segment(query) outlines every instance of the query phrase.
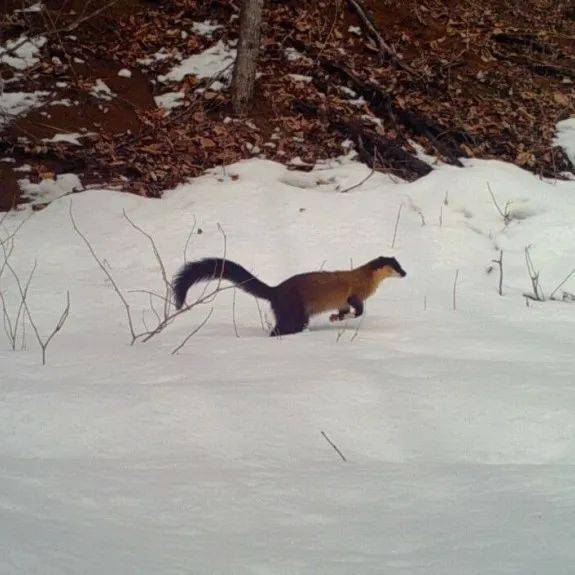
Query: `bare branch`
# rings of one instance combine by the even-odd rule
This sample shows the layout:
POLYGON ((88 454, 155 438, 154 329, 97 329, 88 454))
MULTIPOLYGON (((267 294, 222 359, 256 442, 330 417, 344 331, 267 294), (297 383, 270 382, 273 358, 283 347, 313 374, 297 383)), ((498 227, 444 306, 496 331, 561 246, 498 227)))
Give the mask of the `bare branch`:
POLYGON ((503 280, 503 250, 500 250, 500 256, 498 260, 492 260, 492 262, 498 264, 499 270, 499 279, 498 292, 501 297, 503 294, 502 290, 503 280))
POLYGON ((459 273, 459 268, 456 272, 454 280, 453 289, 453 308, 455 312, 457 308, 456 305, 456 290, 459 273))
POLYGON ((361 181, 341 191, 340 193, 347 193, 361 186, 372 177, 375 172, 376 166, 377 151, 377 147, 378 146, 374 145, 373 152, 373 156, 371 169, 368 175, 364 177, 361 181))
POLYGON ((240 338, 237 326, 235 309, 236 311, 236 290, 234 285, 233 294, 232 314, 234 330, 236 337, 240 338))
POLYGON ((33 319, 26 301, 24 300, 25 309, 30 323, 36 336, 36 338, 42 350, 42 361, 43 365, 46 365, 46 357, 47 347, 53 338, 62 328, 68 317, 70 308, 70 294, 67 290, 66 305, 60 317, 56 326, 49 335, 45 342, 40 335, 39 331, 33 319))
POLYGON ((155 256, 160 268, 166 291, 166 297, 164 303, 164 318, 168 317, 170 304, 171 283, 167 276, 166 270, 162 259, 156 244, 152 236, 133 222, 124 209, 123 214, 125 218, 130 224, 135 229, 145 236, 150 242, 155 256))
POLYGON ((399 207, 395 224, 394 232, 391 247, 394 248, 397 234, 398 226, 400 220, 401 212, 403 207, 403 203, 401 203, 399 207))
POLYGON ((367 32, 375 41, 382 53, 386 55, 398 66, 405 71, 412 77, 417 79, 421 79, 420 75, 402 60, 394 48, 385 41, 377 29, 377 27, 361 3, 357 0, 348 0, 348 2, 358 15, 364 28, 367 32))
POLYGON ((324 431, 321 431, 321 434, 332 447, 338 454, 344 462, 347 462, 347 460, 343 454, 340 450, 329 438, 324 431))
POLYGON ((130 306, 112 276, 95 252, 95 251, 87 238, 79 229, 74 218, 72 208, 72 202, 70 202, 69 211, 69 216, 75 231, 82 239, 88 248, 93 258, 109 280, 112 285, 114 290, 120 299, 124 307, 132 339, 131 344, 132 346, 139 336, 136 335, 131 315, 130 306))
POLYGON ((187 237, 183 252, 183 254, 184 264, 187 260, 187 252, 191 238, 194 233, 196 229, 196 225, 197 221, 195 215, 194 217, 194 221, 191 229, 187 237))
POLYGON ((539 282, 539 273, 540 272, 536 271, 529 252, 531 246, 527 246, 525 249, 525 255, 527 268, 530 279, 532 284, 533 290, 533 295, 527 295, 525 296, 538 301, 545 301, 545 297, 539 282))
POLYGON ((573 274, 575 274, 575 269, 573 269, 557 286, 552 292, 550 296, 549 295, 549 299, 555 299, 554 296, 555 293, 570 279, 573 274))
MULTIPOLYGON (((42 346, 43 365, 47 364, 46 363, 46 351, 48 346, 55 335, 61 330, 67 319, 69 315, 70 307, 70 294, 67 290, 66 305, 64 310, 61 315, 57 324, 53 331, 50 334, 45 342, 42 346)), ((29 319, 31 322, 31 318, 27 309, 29 319)))
POLYGON ((511 204, 511 201, 506 202, 504 210, 501 209, 491 189, 489 182, 487 182, 487 186, 493 202, 496 209, 502 218, 504 222, 505 226, 506 226, 511 222, 512 218, 509 212, 509 208, 511 204))
POLYGON ((173 350, 172 349, 171 355, 175 355, 199 330, 203 328, 208 321, 211 316, 213 312, 213 306, 207 315, 201 323, 201 324, 194 329, 182 342, 182 343, 173 350))

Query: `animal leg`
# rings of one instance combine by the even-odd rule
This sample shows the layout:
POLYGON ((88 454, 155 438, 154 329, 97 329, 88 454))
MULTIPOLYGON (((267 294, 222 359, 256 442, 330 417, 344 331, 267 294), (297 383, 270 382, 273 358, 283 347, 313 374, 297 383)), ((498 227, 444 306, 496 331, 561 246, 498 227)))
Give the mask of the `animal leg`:
POLYGON ((363 314, 364 308, 363 301, 356 295, 351 295, 347 301, 350 306, 354 309, 354 317, 358 317, 363 314))
POLYGON ((347 305, 338 310, 338 313, 331 314, 329 318, 331 322, 342 321, 351 317, 353 317, 350 313, 350 307, 351 306, 347 305))
POLYGON ((309 316, 305 311, 303 304, 299 298, 294 297, 286 301, 273 305, 273 308, 277 323, 270 335, 272 336, 285 335, 302 332, 308 324, 309 320, 309 316))

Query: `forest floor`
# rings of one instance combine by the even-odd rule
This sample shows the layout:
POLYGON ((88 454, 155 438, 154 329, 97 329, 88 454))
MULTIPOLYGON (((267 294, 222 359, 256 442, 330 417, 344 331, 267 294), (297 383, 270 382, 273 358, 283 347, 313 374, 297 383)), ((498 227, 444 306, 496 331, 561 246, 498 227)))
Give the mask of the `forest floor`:
POLYGON ((351 1, 269 2, 265 8, 261 57, 253 112, 249 118, 233 119, 229 86, 238 30, 238 10, 234 1, 171 1, 120 0, 101 5, 76 0, 35 2, 3 0, 0 6, 0 72, 3 83, 0 126, 0 210, 30 199, 27 188, 57 184, 59 176, 70 172, 78 175, 81 187, 104 184, 151 197, 209 169, 253 156, 276 160, 299 169, 311 169, 318 159, 336 157, 352 147, 366 164, 410 181, 430 172, 427 154, 458 166, 462 157, 506 160, 542 176, 564 177, 575 169, 555 140, 557 124, 575 112, 575 12, 570 1, 509 2, 481 0, 471 3, 432 0, 396 2, 364 1, 369 18, 363 21, 351 1), (380 37, 369 31, 369 22, 374 23, 380 37))

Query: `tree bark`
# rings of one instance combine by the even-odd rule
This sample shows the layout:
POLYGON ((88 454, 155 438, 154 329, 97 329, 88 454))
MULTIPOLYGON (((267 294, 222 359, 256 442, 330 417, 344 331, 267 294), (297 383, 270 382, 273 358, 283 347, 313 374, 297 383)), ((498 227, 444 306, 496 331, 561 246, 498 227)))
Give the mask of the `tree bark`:
POLYGON ((232 100, 234 113, 240 117, 247 114, 254 89, 258 54, 260 45, 263 0, 243 0, 242 4, 240 22, 240 30, 237 53, 233 75, 233 91, 232 100))

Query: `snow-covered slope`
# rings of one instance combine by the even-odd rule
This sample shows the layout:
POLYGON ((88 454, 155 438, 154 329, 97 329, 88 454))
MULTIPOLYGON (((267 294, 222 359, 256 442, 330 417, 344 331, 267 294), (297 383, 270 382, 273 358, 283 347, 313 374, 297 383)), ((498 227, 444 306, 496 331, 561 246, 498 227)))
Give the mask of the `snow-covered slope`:
MULTIPOLYGON (((30 218, 17 235, 11 264, 23 278, 38 261, 29 294, 30 309, 44 335, 56 324, 70 289, 71 317, 49 346, 45 368, 28 325, 25 350, 11 351, 6 338, 0 341, 0 573, 89 574, 249 573, 554 574, 571 574, 575 559, 575 366, 574 351, 575 305, 567 301, 528 302, 522 295, 532 290, 524 258, 528 245, 546 299, 575 265, 575 183, 543 181, 515 167, 497 162, 470 161, 464 170, 442 165, 426 178, 408 185, 377 174, 346 194, 340 192, 368 175, 367 167, 348 161, 327 163, 308 174, 261 160, 252 160, 208 174, 153 201, 108 191, 89 191, 59 199, 30 218), (76 221, 128 299, 138 328, 154 323, 147 295, 132 290, 162 290, 161 275, 147 239, 128 224, 121 211, 154 237, 170 274, 182 263, 187 236, 197 222, 187 250, 189 259, 223 255, 223 228, 227 254, 270 284, 307 270, 347 268, 379 255, 395 255, 409 274, 402 280, 388 280, 367 304, 365 318, 337 327, 318 317, 305 334, 269 339, 253 297, 223 290, 212 303, 192 309, 152 340, 132 346, 122 304, 68 220, 71 201, 76 221), (170 354, 214 307, 208 323, 175 355, 170 354), (498 251, 503 250, 503 297, 498 291, 498 251), (336 444, 348 461, 343 461, 321 432, 336 444), (509 220, 505 223, 492 198, 509 220)), ((19 302, 11 276, 6 270, 0 280, 11 314, 19 302)), ((575 289, 573 276, 554 295, 568 299, 575 289)), ((21 213, 7 217, 2 238, 25 216, 21 213)))

